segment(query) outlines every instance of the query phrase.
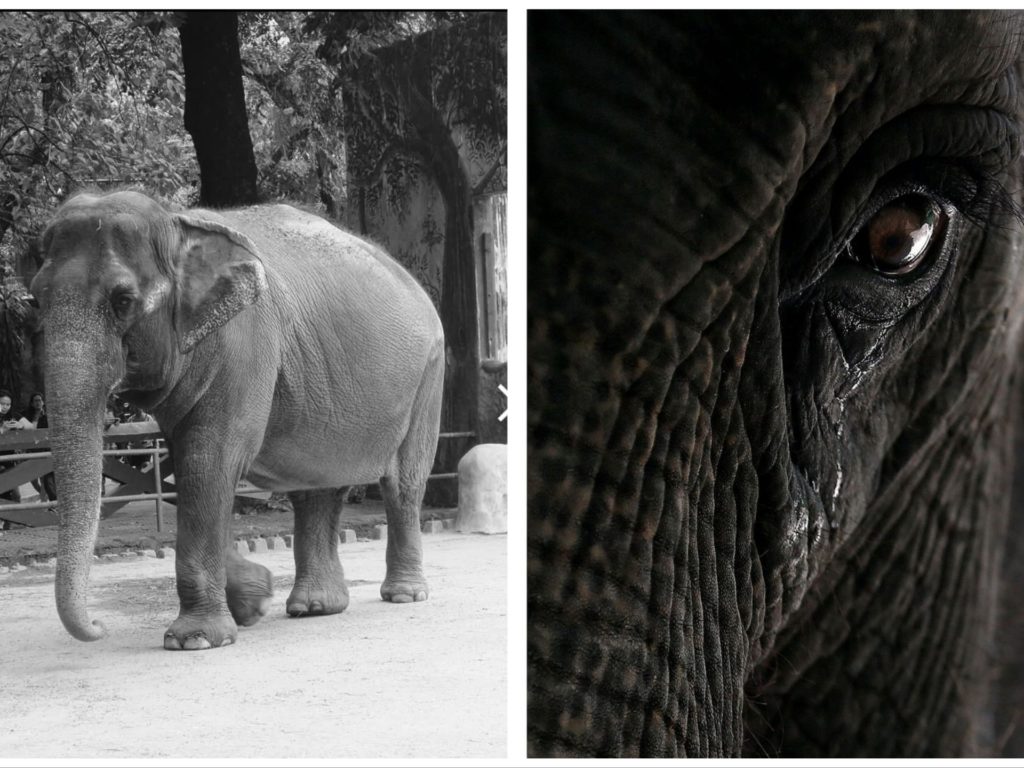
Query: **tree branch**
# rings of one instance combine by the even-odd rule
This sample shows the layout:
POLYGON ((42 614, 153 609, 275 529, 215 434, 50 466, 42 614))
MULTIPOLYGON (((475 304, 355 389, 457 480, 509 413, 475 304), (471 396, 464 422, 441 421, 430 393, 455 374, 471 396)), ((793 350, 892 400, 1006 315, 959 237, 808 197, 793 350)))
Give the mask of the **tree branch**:
POLYGON ((367 188, 373 186, 381 181, 384 169, 389 162, 396 157, 402 156, 420 167, 425 168, 424 159, 418 149, 415 142, 395 138, 387 145, 370 172, 361 177, 349 179, 355 187, 367 188))
POLYGON ((477 195, 482 193, 496 173, 499 168, 503 165, 503 158, 505 158, 507 150, 507 141, 502 143, 497 155, 495 161, 490 168, 484 175, 478 183, 472 190, 472 195, 477 195))
POLYGON ((12 84, 15 76, 21 64, 23 57, 23 51, 18 54, 17 59, 13 61, 9 73, 2 102, 0 102, 0 110, 6 110, 10 96, 12 84))
POLYGON ((243 74, 261 86, 269 95, 273 103, 280 108, 290 107, 294 109, 298 105, 293 93, 283 87, 284 77, 279 73, 271 73, 260 70, 251 62, 243 60, 243 74))
MULTIPOLYGON (((0 113, 0 118, 16 121, 20 123, 23 127, 16 134, 22 131, 39 134, 46 142, 52 146, 59 146, 59 144, 45 129, 27 122, 24 118, 19 115, 13 114, 4 114, 0 113)), ((6 145, 6 141, 3 143, 6 145)))
POLYGON ((23 125, 21 128, 18 128, 11 132, 0 144, 0 156, 4 156, 7 146, 19 136, 29 129, 23 125))
MULTIPOLYGON (((67 11, 64 18, 73 25, 78 25, 84 27, 88 33, 92 36, 100 48, 106 60, 112 74, 116 77, 117 72, 122 74, 127 82, 131 83, 131 78, 127 76, 124 67, 117 65, 110 51, 102 37, 85 19, 81 13, 76 11, 67 11)), ((142 122, 137 102, 132 98, 131 105, 138 123, 142 122)))
POLYGON ((298 142, 302 141, 307 139, 312 129, 308 124, 288 137, 284 143, 273 151, 271 155, 271 161, 276 165, 287 155, 291 154, 298 142))
POLYGON ((99 35, 85 19, 80 12, 74 11, 67 11, 64 15, 66 21, 73 25, 82 26, 94 39, 100 48, 105 59, 112 73, 123 69, 116 65, 114 59, 101 35, 99 35))

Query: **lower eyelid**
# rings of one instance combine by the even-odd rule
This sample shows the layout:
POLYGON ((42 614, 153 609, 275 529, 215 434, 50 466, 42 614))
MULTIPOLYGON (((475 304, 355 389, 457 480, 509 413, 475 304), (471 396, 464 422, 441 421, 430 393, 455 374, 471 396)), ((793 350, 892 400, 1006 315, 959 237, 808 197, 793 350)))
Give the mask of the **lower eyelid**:
POLYGON ((956 258, 964 232, 962 216, 949 205, 945 210, 949 216, 942 241, 926 257, 921 267, 906 275, 887 276, 865 268, 851 259, 841 259, 826 272, 816 292, 820 300, 839 305, 847 312, 879 330, 883 327, 897 323, 929 298, 941 284, 956 258))

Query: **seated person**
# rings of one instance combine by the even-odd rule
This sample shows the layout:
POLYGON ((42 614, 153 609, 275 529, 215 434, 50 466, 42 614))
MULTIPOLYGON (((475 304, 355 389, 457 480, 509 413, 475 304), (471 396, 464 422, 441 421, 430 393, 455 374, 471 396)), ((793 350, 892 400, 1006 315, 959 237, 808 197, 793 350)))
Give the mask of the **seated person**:
MULTIPOLYGON (((4 434, 11 430, 23 428, 22 420, 12 411, 13 397, 9 391, 0 389, 0 434, 4 434)), ((7 499, 14 502, 21 502, 20 491, 17 487, 0 494, 0 498, 7 499)), ((4 472, 14 466, 14 462, 1 462, 0 467, 0 472, 4 472)), ((12 451, 0 451, 0 455, 9 455, 16 452, 12 451)))

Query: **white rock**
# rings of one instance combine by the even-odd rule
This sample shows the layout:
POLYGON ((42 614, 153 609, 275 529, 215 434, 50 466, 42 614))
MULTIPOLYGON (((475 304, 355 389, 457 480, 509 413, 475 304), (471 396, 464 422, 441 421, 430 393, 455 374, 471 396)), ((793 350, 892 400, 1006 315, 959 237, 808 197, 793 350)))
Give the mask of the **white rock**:
POLYGON ((489 533, 507 533, 507 446, 503 444, 482 444, 474 447, 463 456, 458 465, 459 485, 459 505, 455 527, 458 532, 489 533))

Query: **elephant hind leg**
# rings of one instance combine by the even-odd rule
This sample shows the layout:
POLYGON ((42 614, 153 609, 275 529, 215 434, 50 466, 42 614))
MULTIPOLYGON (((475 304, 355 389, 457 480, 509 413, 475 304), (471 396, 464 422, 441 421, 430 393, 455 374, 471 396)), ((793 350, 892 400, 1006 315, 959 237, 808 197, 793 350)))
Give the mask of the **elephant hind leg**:
POLYGON ((295 516, 294 535, 294 556, 296 567, 295 583, 286 603, 286 612, 292 616, 339 614, 347 607, 349 600, 348 591, 338 553, 338 533, 346 488, 295 491, 288 494, 293 504, 295 516))
POLYGON ((422 567, 422 546, 419 522, 419 508, 425 489, 425 481, 417 488, 403 488, 401 483, 384 476, 381 480, 381 489, 385 504, 388 527, 386 555, 387 573, 381 588, 381 598, 386 601, 400 603, 426 600, 429 591, 422 567))
POLYGON ((443 381, 443 366, 439 364, 427 371, 413 406, 413 414, 407 434, 397 453, 391 472, 379 480, 385 505, 388 527, 386 558, 387 574, 381 588, 381 599, 392 602, 410 602, 427 600, 428 588, 422 567, 422 548, 420 524, 420 511, 428 477, 432 467, 438 439, 443 381))

